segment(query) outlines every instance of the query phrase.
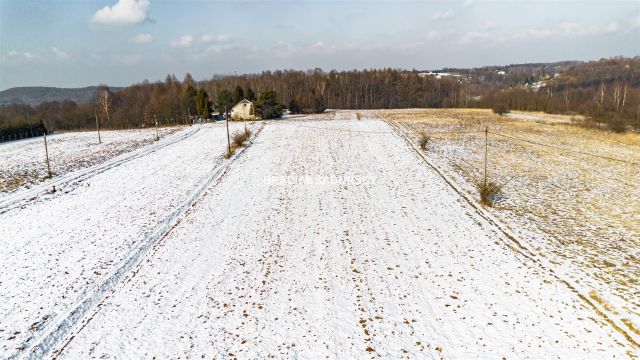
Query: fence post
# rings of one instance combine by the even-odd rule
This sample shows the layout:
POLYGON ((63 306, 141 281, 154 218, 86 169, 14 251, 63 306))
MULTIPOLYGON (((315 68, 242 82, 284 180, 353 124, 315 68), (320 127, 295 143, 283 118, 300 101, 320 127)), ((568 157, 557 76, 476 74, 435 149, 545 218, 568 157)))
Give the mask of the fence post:
POLYGON ((96 122, 96 126, 98 135, 99 144, 101 143, 101 139, 100 135, 99 124, 97 114, 97 112, 94 108, 94 113, 96 122))
POLYGON ((225 109, 226 127, 227 132, 228 146, 228 153, 230 153, 230 141, 229 128, 228 119, 227 108, 225 105, 225 109))
POLYGON ((488 125, 485 129, 485 145, 484 164, 484 187, 486 190, 487 186, 487 164, 488 158, 487 160, 488 154, 488 125))
POLYGON ((50 178, 51 178, 51 173, 49 159, 48 153, 47 138, 46 134, 45 132, 44 137, 45 153, 46 157, 47 173, 47 177, 50 178))
POLYGON ((159 138, 158 121, 156 115, 154 114, 155 123, 156 131, 156 142, 157 140, 158 142, 159 138))

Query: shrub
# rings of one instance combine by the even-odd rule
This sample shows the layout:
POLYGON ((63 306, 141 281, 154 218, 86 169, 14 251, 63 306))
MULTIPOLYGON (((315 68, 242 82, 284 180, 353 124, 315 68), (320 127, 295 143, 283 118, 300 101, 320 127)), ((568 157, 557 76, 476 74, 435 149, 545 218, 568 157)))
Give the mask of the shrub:
POLYGON ((613 118, 608 121, 607 126, 608 129, 616 133, 624 133, 626 130, 626 123, 621 119, 617 118, 613 118))
POLYGON ((500 185, 492 181, 487 181, 486 183, 482 180, 476 182, 476 186, 479 192, 481 204, 488 206, 493 206, 495 202, 497 197, 499 196, 504 185, 500 185))
POLYGON ((236 148, 244 145, 245 142, 250 138, 251 134, 251 130, 250 130, 245 126, 244 130, 242 131, 237 131, 232 134, 232 145, 236 147, 236 148))
POLYGON ((419 134, 419 143, 420 147, 422 150, 426 150, 429 142, 430 142, 430 137, 427 135, 428 134, 423 132, 419 134))
POLYGON ((506 104, 502 103, 497 103, 493 105, 492 110, 495 114, 497 114, 501 116, 505 114, 510 112, 506 104))
POLYGON ((360 112, 356 112, 356 116, 357 120, 361 120, 361 114, 360 112))

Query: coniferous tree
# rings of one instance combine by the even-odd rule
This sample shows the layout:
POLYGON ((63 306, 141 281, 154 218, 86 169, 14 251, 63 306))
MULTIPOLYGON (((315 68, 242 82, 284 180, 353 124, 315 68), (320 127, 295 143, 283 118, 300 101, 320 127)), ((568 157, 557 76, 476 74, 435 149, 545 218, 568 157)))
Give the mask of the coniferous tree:
POLYGON ((283 111, 283 106, 278 102, 277 95, 275 91, 269 90, 261 94, 255 103, 256 108, 256 112, 264 119, 278 118, 282 115, 283 111))
POLYGON ((300 110, 295 98, 291 98, 291 99, 288 105, 288 109, 291 113, 295 114, 299 113, 300 110))
POLYGON ((219 93, 217 98, 216 105, 217 111, 221 112, 222 114, 225 110, 230 111, 233 105, 235 105, 234 99, 233 96, 230 91, 226 90, 224 90, 219 93))
POLYGON ((242 88, 238 84, 235 89, 234 96, 234 102, 237 103, 244 99, 244 92, 242 88))
POLYGON ((211 109, 208 93, 202 88, 199 88, 196 95, 195 102, 196 110, 197 114, 205 119, 207 119, 210 117, 211 109))
POLYGON ((189 85, 185 89, 183 95, 183 107, 186 114, 184 115, 195 115, 197 111, 196 110, 196 102, 197 90, 193 86, 189 85))
POLYGON ((247 100, 252 101, 256 100, 256 98, 255 94, 251 88, 249 87, 248 86, 245 96, 247 100))

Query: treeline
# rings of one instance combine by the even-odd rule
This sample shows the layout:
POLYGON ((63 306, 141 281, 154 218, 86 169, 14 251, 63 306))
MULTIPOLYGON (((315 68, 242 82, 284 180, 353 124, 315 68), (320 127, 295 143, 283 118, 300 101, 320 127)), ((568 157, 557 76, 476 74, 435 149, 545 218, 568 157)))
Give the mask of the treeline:
POLYGON ((437 79, 415 70, 411 71, 392 69, 325 72, 319 69, 304 71, 266 71, 261 73, 237 76, 216 76, 209 80, 197 82, 188 74, 181 80, 170 74, 162 81, 152 83, 147 81, 114 91, 104 86, 97 87, 95 102, 80 105, 70 101, 44 103, 34 107, 26 105, 12 105, 0 107, 0 125, 23 123, 27 118, 34 124, 42 123, 47 129, 64 130, 95 127, 97 121, 101 127, 113 129, 152 126, 156 121, 162 124, 185 124, 200 118, 209 118, 212 112, 223 112, 244 98, 254 101, 258 114, 264 118, 278 117, 286 108, 295 113, 313 113, 331 109, 445 108, 452 107, 476 107, 493 108, 498 103, 510 109, 586 115, 598 123, 640 127, 640 58, 615 58, 587 63, 558 63, 550 68, 542 64, 509 66, 502 75, 492 68, 472 69, 460 76, 450 76, 437 79))

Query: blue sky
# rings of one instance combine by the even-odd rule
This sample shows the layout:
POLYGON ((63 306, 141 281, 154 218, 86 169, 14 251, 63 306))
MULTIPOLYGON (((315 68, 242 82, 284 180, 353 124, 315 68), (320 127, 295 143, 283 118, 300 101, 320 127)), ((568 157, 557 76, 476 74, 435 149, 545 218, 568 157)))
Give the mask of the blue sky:
POLYGON ((587 60, 620 55, 629 56, 640 55, 640 1, 486 1, 476 0, 442 1, 171 1, 164 0, 40 1, 20 1, 0 0, 0 90, 16 86, 48 86, 71 87, 101 84, 122 86, 148 79, 154 82, 173 72, 179 79, 188 71, 198 80, 209 78, 214 74, 246 73, 277 69, 358 69, 383 67, 429 69, 565 60, 587 60))

